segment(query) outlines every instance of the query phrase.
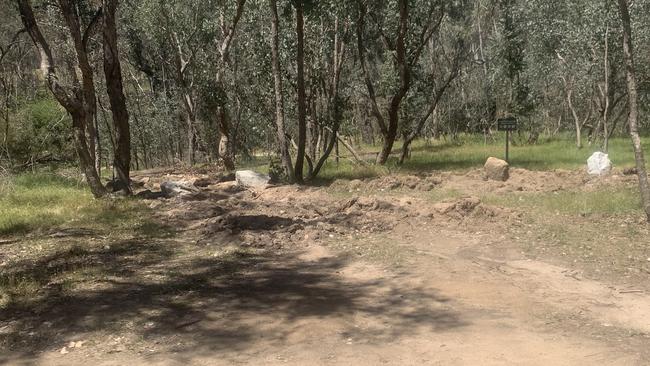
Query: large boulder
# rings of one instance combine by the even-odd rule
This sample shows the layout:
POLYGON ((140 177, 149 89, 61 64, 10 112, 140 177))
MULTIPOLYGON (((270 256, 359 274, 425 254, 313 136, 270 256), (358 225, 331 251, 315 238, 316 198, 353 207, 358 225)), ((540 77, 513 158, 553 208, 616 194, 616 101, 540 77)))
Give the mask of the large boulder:
POLYGON ((236 171, 235 177, 237 184, 242 187, 247 188, 263 189, 268 185, 271 179, 268 175, 255 172, 250 170, 244 171, 236 171))
POLYGON ((198 188, 197 188, 190 182, 179 181, 175 182, 171 181, 161 182, 160 186, 162 194, 165 198, 170 198, 178 196, 182 196, 186 195, 193 194, 200 192, 198 188))
POLYGON ((596 152, 589 158, 587 163, 588 167, 588 173, 591 175, 602 176, 610 174, 612 170, 612 163, 607 154, 600 152, 596 152))
POLYGON ((484 170, 486 178, 490 180, 501 181, 507 181, 509 178, 509 165, 506 161, 493 157, 489 157, 486 162, 484 166, 484 170))

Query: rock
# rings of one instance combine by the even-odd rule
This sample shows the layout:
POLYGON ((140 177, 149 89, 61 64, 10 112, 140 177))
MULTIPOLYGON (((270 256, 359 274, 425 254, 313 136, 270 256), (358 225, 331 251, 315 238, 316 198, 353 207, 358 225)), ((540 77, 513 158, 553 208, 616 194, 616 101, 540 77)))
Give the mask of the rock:
POLYGON ((623 175, 629 176, 632 175, 637 175, 638 173, 638 172, 637 168, 633 167, 631 168, 627 168, 623 170, 623 175))
POLYGON ((600 152, 595 152, 588 160, 588 174, 593 175, 602 176, 610 174, 612 169, 612 163, 607 154, 600 152))
POLYGON ((270 177, 267 175, 258 173, 253 171, 248 170, 246 171, 236 171, 235 177, 237 184, 242 187, 249 188, 264 188, 268 185, 270 181, 270 177))
POLYGON ((163 197, 168 198, 184 195, 191 194, 199 192, 199 191, 193 184, 186 182, 181 181, 175 182, 167 181, 169 182, 162 182, 160 185, 163 197))
POLYGON ((501 181, 507 181, 509 178, 509 165, 506 161, 493 157, 489 157, 484 166, 484 170, 486 178, 490 180, 501 181))

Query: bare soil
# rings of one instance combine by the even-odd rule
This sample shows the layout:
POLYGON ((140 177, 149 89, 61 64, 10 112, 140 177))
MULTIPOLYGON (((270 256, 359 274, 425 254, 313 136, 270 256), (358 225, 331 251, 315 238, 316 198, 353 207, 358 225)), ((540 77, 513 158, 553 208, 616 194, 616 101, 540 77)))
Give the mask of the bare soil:
POLYGON ((634 237, 620 223, 638 223, 639 217, 532 217, 520 209, 489 205, 480 200, 481 193, 544 192, 597 189, 600 185, 628 185, 631 179, 621 176, 598 180, 588 179, 582 171, 529 172, 515 169, 509 182, 486 182, 479 171, 411 176, 391 176, 363 181, 336 181, 329 187, 277 186, 258 191, 242 190, 232 182, 205 184, 211 174, 147 173, 143 188, 156 189, 161 180, 203 180, 200 194, 147 202, 160 225, 159 235, 114 239, 109 235, 76 231, 52 238, 56 244, 46 255, 30 255, 27 239, 3 243, 2 271, 20 276, 35 271, 51 279, 36 297, 0 309, 0 363, 15 365, 578 365, 650 365, 650 262, 643 258, 649 245, 647 227, 640 226, 634 237), (608 229, 608 238, 595 238, 588 248, 578 242, 571 250, 541 234, 543 227, 560 223, 579 230, 593 224, 608 229), (448 197, 430 198, 448 190, 456 192, 448 197), (627 250, 616 251, 602 248, 625 245, 627 250))

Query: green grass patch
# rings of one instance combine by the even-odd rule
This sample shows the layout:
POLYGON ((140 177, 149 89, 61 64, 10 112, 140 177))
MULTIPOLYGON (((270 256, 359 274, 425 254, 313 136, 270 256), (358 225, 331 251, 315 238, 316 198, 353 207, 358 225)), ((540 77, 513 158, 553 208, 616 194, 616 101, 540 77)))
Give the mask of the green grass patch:
POLYGON ((609 188, 595 191, 565 191, 549 193, 523 193, 503 195, 489 195, 483 198, 484 202, 491 204, 510 207, 531 209, 547 213, 552 213, 589 215, 596 214, 607 214, 611 215, 635 213, 641 211, 641 205, 638 190, 631 188, 609 188))
POLYGON ((146 208, 138 201, 129 199, 109 200, 95 200, 85 185, 71 179, 51 174, 24 174, 17 176, 0 178, 0 235, 23 234, 34 231, 51 229, 55 227, 71 227, 104 230, 137 229, 141 227, 147 231, 151 231, 150 223, 143 219, 146 208))
MULTIPOLYGON (((505 134, 496 132, 494 139, 485 140, 481 135, 461 135, 457 140, 441 140, 435 141, 419 139, 413 143, 411 157, 402 164, 398 164, 402 141, 396 141, 391 157, 385 166, 375 166, 374 160, 381 146, 362 145, 357 147, 358 152, 368 163, 367 167, 351 161, 348 151, 341 151, 342 157, 339 163, 335 163, 333 157, 326 163, 318 177, 316 182, 330 182, 337 179, 360 179, 376 177, 392 173, 410 174, 434 171, 462 171, 482 167, 489 156, 504 158, 505 152, 505 134)), ((578 149, 572 137, 567 134, 554 138, 540 138, 539 143, 533 145, 523 144, 510 147, 510 162, 513 167, 531 170, 576 169, 584 168, 589 157, 595 152, 601 150, 598 144, 590 146, 585 141, 585 147, 578 149)), ((634 167, 634 154, 629 139, 620 137, 610 140, 609 155, 615 167, 634 167)), ((262 172, 268 172, 268 157, 258 157, 244 163, 241 167, 262 172)), ((643 144, 646 150, 650 152, 650 138, 643 138, 643 144)))
MULTIPOLYGON (((491 141, 486 142, 477 137, 470 137, 454 142, 437 141, 431 142, 420 140, 413 144, 411 157, 401 166, 397 164, 397 157, 393 157, 387 165, 392 170, 413 172, 435 170, 465 170, 482 166, 489 156, 504 158, 505 152, 505 137, 503 136, 491 141)), ((511 146, 510 153, 510 162, 512 166, 532 170, 572 169, 584 167, 588 158, 595 152, 600 150, 599 146, 588 146, 578 149, 572 140, 567 138, 559 140, 544 141, 534 145, 527 145, 511 146)), ((609 155, 615 166, 624 167, 634 166, 634 154, 629 139, 623 138, 617 138, 610 141, 609 155)), ((650 140, 644 139, 644 146, 650 152, 650 140)), ((395 151, 399 150, 400 146, 396 146, 395 151)))

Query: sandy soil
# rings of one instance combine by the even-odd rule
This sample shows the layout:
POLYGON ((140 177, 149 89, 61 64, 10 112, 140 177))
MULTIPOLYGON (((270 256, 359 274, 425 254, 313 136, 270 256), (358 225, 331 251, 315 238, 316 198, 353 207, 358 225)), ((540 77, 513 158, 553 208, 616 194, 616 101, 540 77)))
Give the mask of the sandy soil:
MULTIPOLYGON (((160 221, 176 230, 177 235, 144 242, 137 239, 109 244, 99 243, 83 259, 102 266, 103 276, 77 285, 63 295, 9 310, 0 316, 0 336, 10 340, 0 363, 17 365, 497 365, 650 365, 650 296, 641 282, 627 278, 595 278, 552 257, 532 256, 510 235, 509 226, 524 225, 517 210, 485 205, 471 194, 487 188, 498 192, 585 189, 600 184, 625 184, 625 176, 595 183, 579 172, 538 173, 515 171, 509 183, 484 182, 476 172, 416 177, 388 177, 366 182, 336 182, 329 188, 275 187, 259 191, 241 190, 230 182, 207 185, 199 195, 150 202, 160 221), (450 188, 463 190, 468 196, 435 202, 423 198, 421 193, 450 188)), ((146 180, 151 189, 167 176, 146 180)), ((51 257, 39 265, 52 263, 51 257)))

